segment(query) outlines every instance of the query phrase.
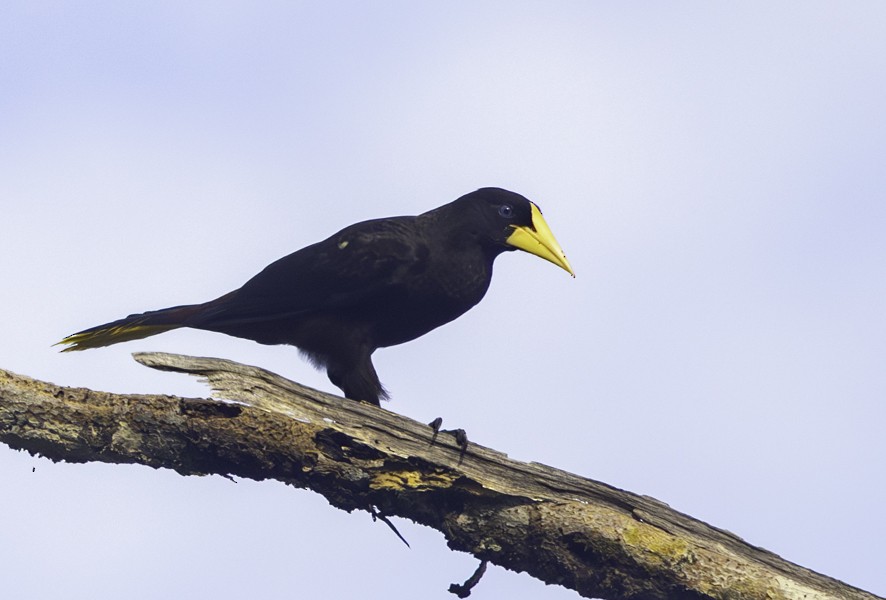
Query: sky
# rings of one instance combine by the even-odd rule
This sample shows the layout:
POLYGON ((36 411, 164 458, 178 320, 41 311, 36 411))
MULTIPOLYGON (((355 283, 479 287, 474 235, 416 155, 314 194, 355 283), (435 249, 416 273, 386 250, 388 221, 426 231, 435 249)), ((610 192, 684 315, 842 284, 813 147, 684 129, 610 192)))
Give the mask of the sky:
MULTIPOLYGON (((212 299, 239 286, 268 263, 361 219, 423 212, 485 185, 519 191, 539 204, 577 274, 575 278, 527 253, 502 255, 486 299, 460 319, 406 345, 377 351, 374 364, 393 398, 385 407, 426 423, 438 415, 478 443, 658 499, 804 566, 884 596, 886 418, 886 2, 384 2, 9 2, 0 4, 0 270, 0 368, 59 384, 122 393, 165 393, 204 398, 209 390, 188 376, 151 371, 130 359, 133 351, 162 351, 237 359, 332 393, 336 389, 292 348, 267 346, 190 329, 88 352, 62 354, 50 346, 68 334, 136 312, 212 299)), ((314 493, 270 482, 187 477, 142 466, 56 464, 0 445, 0 574, 7 597, 93 599, 292 597, 451 598, 446 587, 469 577, 477 561, 447 549, 441 533, 398 519, 411 550, 366 513, 345 514, 314 493)), ((473 591, 476 598, 576 598, 576 593, 494 567, 473 591)))

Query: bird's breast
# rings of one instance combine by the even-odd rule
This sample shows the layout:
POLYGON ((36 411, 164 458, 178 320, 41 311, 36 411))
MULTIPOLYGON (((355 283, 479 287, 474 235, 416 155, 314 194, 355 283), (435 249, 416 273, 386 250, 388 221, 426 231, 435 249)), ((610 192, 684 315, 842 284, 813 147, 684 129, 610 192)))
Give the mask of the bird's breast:
POLYGON ((489 286, 491 272, 487 269, 463 263, 461 268, 430 269, 419 278, 412 279, 409 286, 400 287, 382 302, 377 305, 374 318, 374 336, 377 347, 392 346, 412 340, 455 319, 481 301, 489 286))

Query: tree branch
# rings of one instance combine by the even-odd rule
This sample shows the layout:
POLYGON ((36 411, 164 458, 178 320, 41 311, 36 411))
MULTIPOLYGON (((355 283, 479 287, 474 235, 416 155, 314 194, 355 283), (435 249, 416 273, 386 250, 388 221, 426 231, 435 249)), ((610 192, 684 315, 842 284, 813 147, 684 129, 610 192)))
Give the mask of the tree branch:
POLYGON ((576 590, 581 596, 611 599, 662 598, 722 599, 825 598, 873 599, 878 597, 784 560, 731 534, 671 509, 666 504, 540 464, 515 461, 498 452, 472 443, 463 452, 453 436, 383 409, 318 392, 261 369, 223 360, 150 353, 134 355, 140 363, 154 368, 200 375, 218 396, 234 402, 152 395, 119 395, 79 388, 60 387, 0 370, 0 440, 11 447, 69 462, 135 463, 170 468, 183 475, 215 474, 260 480, 274 479, 323 494, 333 506, 349 511, 358 509, 407 518, 442 531, 452 549, 470 552, 477 558, 576 590))

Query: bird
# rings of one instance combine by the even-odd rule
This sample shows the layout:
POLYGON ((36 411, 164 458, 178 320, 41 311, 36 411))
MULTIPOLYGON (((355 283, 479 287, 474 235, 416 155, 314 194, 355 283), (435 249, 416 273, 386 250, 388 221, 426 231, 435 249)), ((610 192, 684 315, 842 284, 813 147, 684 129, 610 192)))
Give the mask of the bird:
POLYGON ((349 399, 378 405, 390 396, 379 379, 371 359, 375 350, 409 342, 459 317, 482 300, 489 287, 495 259, 506 251, 523 250, 553 263, 575 277, 575 273, 536 204, 517 193, 493 186, 470 192, 449 203, 418 215, 373 219, 350 225, 324 240, 305 247, 275 261, 237 289, 205 303, 175 306, 131 315, 69 335, 57 344, 66 346, 61 352, 84 350, 139 339, 180 328, 205 330, 256 341, 264 345, 293 345, 317 368, 326 368, 328 378, 349 399))

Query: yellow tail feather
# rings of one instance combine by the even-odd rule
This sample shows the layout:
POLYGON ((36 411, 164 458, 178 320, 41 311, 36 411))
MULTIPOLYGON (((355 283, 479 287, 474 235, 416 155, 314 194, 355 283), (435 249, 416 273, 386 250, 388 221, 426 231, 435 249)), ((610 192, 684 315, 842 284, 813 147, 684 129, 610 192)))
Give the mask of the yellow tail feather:
POLYGON ((122 342, 144 338, 180 327, 180 325, 149 325, 134 324, 130 325, 120 325, 83 331, 66 337, 55 345, 69 345, 60 352, 77 351, 106 346, 122 342))

